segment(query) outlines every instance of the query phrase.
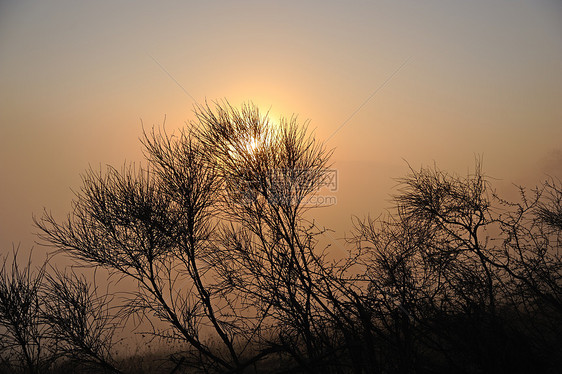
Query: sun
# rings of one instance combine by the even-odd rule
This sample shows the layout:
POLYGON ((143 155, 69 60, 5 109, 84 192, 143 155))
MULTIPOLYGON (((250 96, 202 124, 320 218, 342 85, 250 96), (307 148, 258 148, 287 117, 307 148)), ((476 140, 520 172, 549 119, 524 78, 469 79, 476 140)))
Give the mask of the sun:
POLYGON ((260 146, 261 141, 262 140, 257 137, 253 136, 251 138, 246 141, 245 150, 248 154, 255 154, 258 150, 260 146))
POLYGON ((272 120, 267 120, 260 129, 255 129, 242 134, 231 140, 229 147, 229 153, 232 158, 240 161, 244 160, 248 161, 255 160, 268 151, 277 141, 280 133, 277 125, 272 120))
POLYGON ((249 113, 235 113, 229 135, 224 137, 225 154, 227 162, 237 165, 256 162, 267 159, 277 146, 282 137, 282 118, 276 119, 272 118, 272 114, 268 111, 264 114, 255 107, 247 108, 249 113), (248 118, 239 117, 243 114, 248 118))
POLYGON ((242 161, 249 161, 253 160, 257 158, 259 154, 265 150, 269 144, 267 137, 258 135, 241 135, 236 139, 229 144, 228 148, 228 152, 231 158, 235 160, 242 161))

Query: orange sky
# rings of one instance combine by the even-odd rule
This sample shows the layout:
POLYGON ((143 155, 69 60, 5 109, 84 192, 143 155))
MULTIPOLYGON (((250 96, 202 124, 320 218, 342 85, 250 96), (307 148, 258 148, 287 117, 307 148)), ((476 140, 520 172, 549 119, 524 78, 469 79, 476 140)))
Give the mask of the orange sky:
POLYGON ((562 6, 556 1, 306 1, 217 1, 201 2, 95 1, 24 1, 0 3, 0 253, 7 253, 14 242, 30 248, 34 241, 31 216, 46 207, 60 217, 69 212, 72 190, 80 187, 80 174, 87 167, 141 160, 139 139, 142 121, 146 127, 161 124, 165 115, 168 129, 179 128, 192 118, 193 102, 226 98, 236 105, 250 99, 275 115, 297 113, 302 120, 309 119, 318 139, 329 139, 328 146, 336 148, 333 165, 338 171, 337 205, 318 211, 318 223, 335 228, 339 237, 348 229, 351 215, 377 214, 385 207, 395 179, 408 171, 406 160, 414 167, 434 164, 453 172, 464 173, 473 165, 475 155, 483 155, 485 172, 507 185, 510 181, 535 181, 546 173, 562 176, 562 6))

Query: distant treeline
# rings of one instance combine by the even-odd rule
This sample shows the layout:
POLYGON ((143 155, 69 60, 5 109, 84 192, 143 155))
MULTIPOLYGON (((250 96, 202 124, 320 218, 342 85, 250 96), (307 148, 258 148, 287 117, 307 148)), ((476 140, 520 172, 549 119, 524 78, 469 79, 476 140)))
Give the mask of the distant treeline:
POLYGON ((147 165, 85 172, 71 212, 65 220, 57 220, 48 212, 35 219, 42 241, 84 265, 109 270, 113 280, 127 279, 136 282, 136 289, 117 295, 108 294, 75 270, 58 271, 46 264, 39 268, 18 264, 16 253, 4 259, 0 275, 0 372, 28 373, 137 372, 128 361, 116 358, 117 335, 124 324, 132 322, 150 326, 149 336, 171 348, 159 370, 164 373, 555 373, 562 367, 562 184, 552 177, 532 190, 521 188, 518 200, 509 202, 496 195, 477 160, 473 173, 463 176, 451 175, 435 167, 413 170, 399 181, 391 211, 377 218, 357 219, 345 242, 350 255, 336 260, 318 242, 328 232, 308 219, 311 199, 327 181, 331 152, 292 117, 274 125, 251 104, 234 109, 227 101, 212 105, 197 106, 195 121, 176 135, 153 129, 144 133, 142 143, 147 165))

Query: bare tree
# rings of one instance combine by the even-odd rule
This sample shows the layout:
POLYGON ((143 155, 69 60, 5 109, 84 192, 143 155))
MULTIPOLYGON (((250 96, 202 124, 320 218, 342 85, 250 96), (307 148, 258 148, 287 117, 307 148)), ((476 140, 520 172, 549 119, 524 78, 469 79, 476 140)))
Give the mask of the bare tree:
POLYGON ((107 292, 100 296, 94 283, 86 281, 85 276, 80 276, 73 272, 61 272, 53 268, 50 273, 46 273, 43 285, 42 301, 43 307, 42 319, 48 328, 46 335, 50 340, 56 342, 56 355, 63 360, 70 363, 75 367, 99 370, 106 372, 120 373, 112 357, 112 350, 115 343, 114 336, 118 326, 116 315, 112 312, 110 296, 107 292))
POLYGON ((562 230, 562 194, 561 181, 553 178, 546 181, 543 185, 542 193, 541 194, 543 198, 538 204, 536 208, 536 216, 543 222, 547 224, 556 230, 562 230))
MULTIPOLYGON (((282 123, 277 130, 250 104, 239 111, 224 102, 214 108, 199 106, 197 113, 198 122, 176 136, 154 131, 145 134, 143 143, 150 168, 127 167, 120 171, 110 168, 104 173, 89 170, 84 177, 83 187, 74 204, 74 211, 64 223, 58 223, 49 213, 37 222, 43 239, 88 264, 105 267, 113 272, 137 281, 139 290, 129 302, 128 311, 166 322, 170 329, 153 331, 154 335, 186 341, 193 349, 184 362, 205 371, 241 371, 275 351, 288 350, 287 339, 293 339, 293 331, 281 327, 281 323, 294 324, 298 337, 311 355, 315 348, 315 320, 320 318, 312 303, 319 304, 325 312, 330 310, 316 294, 316 279, 322 276, 321 254, 314 253, 313 226, 304 223, 305 199, 322 183, 329 154, 292 119, 282 123), (260 345, 254 341, 265 342, 266 331, 269 336, 277 336, 276 344, 260 345), (262 270, 256 264, 266 260, 262 270), (232 252, 231 244, 242 250, 232 252), (237 261, 241 268, 231 268, 237 261), (246 235, 249 241, 237 240, 246 235), (232 286, 234 279, 242 283, 232 286)), ((302 348, 299 342, 290 349, 302 348)), ((293 352, 296 359, 302 356, 299 352, 293 352)))
MULTIPOLYGON (((200 197, 207 198, 197 193, 182 197, 187 201, 179 201, 172 199, 167 188, 161 184, 153 172, 127 168, 120 172, 110 168, 105 176, 91 171, 84 177, 84 187, 76 202, 74 212, 64 224, 58 224, 49 214, 38 224, 44 231, 47 240, 87 263, 104 267, 118 274, 136 280, 139 288, 127 306, 129 312, 145 314, 149 312, 152 316, 169 324, 171 330, 157 333, 167 337, 185 339, 205 358, 211 359, 213 363, 229 368, 230 364, 210 350, 200 337, 201 320, 205 315, 204 303, 190 291, 195 285, 186 281, 198 277, 197 264, 189 261, 189 250, 194 251, 199 239, 195 234, 195 227, 200 227, 200 197), (183 236, 184 230, 191 230, 192 237, 183 236), (180 203, 194 209, 184 211, 180 203)), ((182 176, 185 184, 195 192, 198 187, 200 167, 196 164, 198 155, 187 166, 192 172, 182 176)))
POLYGON ((40 296, 42 284, 45 274, 45 265, 35 270, 31 262, 31 253, 26 264, 22 268, 17 259, 18 251, 14 250, 9 264, 8 256, 4 256, 0 273, 0 355, 4 365, 15 371, 30 373, 38 373, 43 372, 49 368, 53 362, 53 347, 47 336, 47 326, 42 323, 42 312, 40 296))
POLYGON ((358 221, 353 241, 366 254, 359 260, 365 264, 370 281, 369 296, 372 300, 375 332, 387 340, 392 370, 403 372, 424 370, 424 366, 447 367, 470 371, 470 365, 485 370, 532 370, 528 365, 551 365, 560 350, 552 331, 559 331, 561 289, 560 232, 552 222, 556 222, 556 184, 546 184, 530 196, 522 191, 520 202, 513 203, 500 199, 490 189, 478 162, 473 173, 464 178, 448 174, 436 168, 422 168, 401 179, 393 213, 383 219, 358 221), (542 345, 541 349, 532 348, 530 343, 542 345), (548 360, 537 359, 544 354, 548 360), (544 200, 545 189, 550 192, 544 200), (520 357, 527 357, 526 364, 520 357))
POLYGON ((42 277, 49 311, 42 316, 62 356, 110 371, 118 371, 111 352, 117 316, 138 316, 153 338, 172 340, 188 347, 171 355, 175 372, 185 369, 204 373, 281 372, 329 373, 486 371, 503 372, 553 368, 562 348, 558 340, 562 314, 560 201, 562 188, 552 179, 529 193, 522 189, 520 201, 508 202, 496 196, 478 162, 473 172, 464 178, 433 168, 423 168, 400 179, 393 211, 376 219, 356 220, 348 258, 329 261, 327 248, 319 248, 319 237, 326 232, 307 217, 310 209, 315 208, 310 199, 326 181, 331 153, 294 116, 275 124, 251 104, 236 108, 226 102, 196 107, 196 120, 180 133, 169 135, 164 129, 145 132, 141 140, 148 165, 87 171, 75 200, 73 212, 61 223, 48 213, 36 221, 43 240, 87 265, 105 268, 118 279, 126 278, 138 284, 115 315, 109 297, 98 294, 96 287, 77 275, 57 272, 42 277))
POLYGON ((228 106, 215 112, 208 107, 202 107, 198 117, 203 126, 198 129, 197 136, 214 157, 225 192, 223 205, 227 224, 222 225, 218 244, 215 249, 214 268, 222 282, 220 290, 243 303, 254 315, 244 320, 251 323, 247 339, 283 352, 299 367, 310 372, 326 372, 354 364, 343 358, 343 351, 358 343, 351 338, 345 343, 345 335, 350 336, 360 312, 355 303, 359 297, 347 271, 353 261, 336 263, 326 260, 326 252, 318 247, 318 236, 325 231, 306 219, 304 213, 315 206, 308 200, 326 181, 331 152, 307 133, 307 129, 293 117, 273 126, 252 107, 244 107, 239 111, 228 106))

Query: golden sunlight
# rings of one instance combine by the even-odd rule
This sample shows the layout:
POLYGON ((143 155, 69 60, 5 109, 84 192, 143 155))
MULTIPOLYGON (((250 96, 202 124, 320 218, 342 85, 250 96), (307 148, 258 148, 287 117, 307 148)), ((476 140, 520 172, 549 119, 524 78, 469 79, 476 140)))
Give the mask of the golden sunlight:
POLYGON ((248 154, 253 154, 257 151, 261 144, 260 145, 261 141, 262 140, 256 137, 252 137, 246 141, 246 143, 245 150, 246 150, 248 154))
POLYGON ((256 158, 259 154, 263 154, 268 149, 269 149, 276 140, 281 131, 279 125, 274 121, 269 118, 266 118, 259 128, 251 130, 247 132, 239 134, 236 138, 231 141, 228 147, 230 157, 240 161, 244 160, 248 161, 256 158))
POLYGON ((271 137, 266 135, 242 135, 230 143, 229 147, 229 151, 230 157, 239 161, 245 160, 247 161, 256 158, 258 154, 268 147, 271 143, 271 137))

